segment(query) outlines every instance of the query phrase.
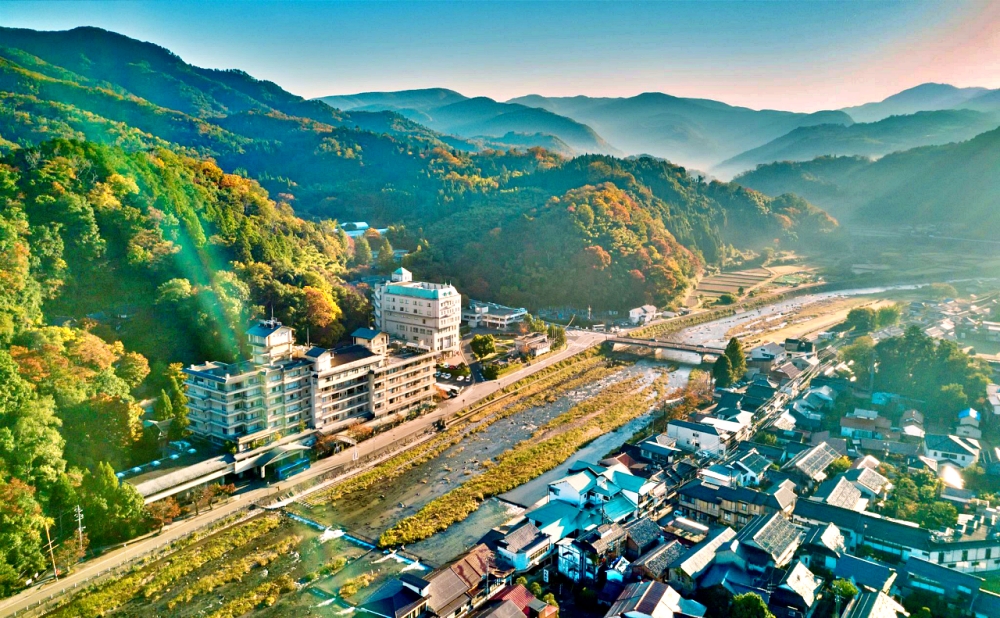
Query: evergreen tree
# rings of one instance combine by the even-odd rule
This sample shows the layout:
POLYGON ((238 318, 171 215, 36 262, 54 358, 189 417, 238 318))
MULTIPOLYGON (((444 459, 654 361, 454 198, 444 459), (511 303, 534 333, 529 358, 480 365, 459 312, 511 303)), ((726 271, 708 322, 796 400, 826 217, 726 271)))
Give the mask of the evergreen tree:
POLYGON ((737 381, 743 378, 747 370, 746 360, 742 344, 737 337, 733 337, 729 342, 724 353, 730 363, 732 380, 737 381))
POLYGON ((154 404, 154 417, 158 420, 162 421, 172 418, 174 414, 172 402, 170 397, 165 390, 161 390, 160 396, 154 404))
POLYGON ((372 258, 372 253, 370 245, 366 238, 362 237, 355 238, 354 245, 353 262, 355 266, 367 266, 371 264, 372 258))
POLYGON ((717 386, 725 388, 731 385, 733 381, 733 372, 731 363, 727 354, 721 354, 713 366, 712 374, 717 386))
POLYGON ((93 472, 88 471, 84 477, 82 486, 84 495, 83 506, 90 536, 96 544, 104 544, 130 538, 139 532, 145 519, 145 510, 143 498, 132 485, 120 482, 109 463, 101 461, 93 472))
POLYGON ((388 238, 382 236, 379 243, 377 265, 379 272, 386 274, 390 273, 396 268, 396 264, 394 254, 394 250, 388 238))

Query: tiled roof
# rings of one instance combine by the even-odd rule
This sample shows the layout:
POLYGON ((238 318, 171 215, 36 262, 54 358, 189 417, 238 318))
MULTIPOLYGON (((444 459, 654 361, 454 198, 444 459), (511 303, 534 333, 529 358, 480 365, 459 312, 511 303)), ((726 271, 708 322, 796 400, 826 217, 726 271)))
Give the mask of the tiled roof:
POLYGON ((821 481, 825 479, 824 470, 835 460, 839 457, 838 452, 824 442, 801 452, 783 466, 783 470, 795 469, 807 477, 815 481, 821 481))
POLYGON ((717 552, 723 544, 736 539, 736 534, 731 528, 723 527, 710 532, 705 540, 691 548, 688 552, 676 559, 669 565, 669 569, 679 569, 691 578, 695 578, 702 574, 711 564, 714 560, 717 552))
POLYGON ((788 571, 784 577, 780 586, 798 595, 805 603, 807 607, 811 607, 815 602, 817 593, 823 585, 824 580, 814 574, 801 562, 796 562, 794 566, 788 571))
POLYGON ((779 513, 755 517, 738 533, 737 538, 740 543, 763 551, 775 561, 779 560, 785 554, 799 545, 803 536, 803 531, 779 513))
POLYGON ((881 592, 872 592, 862 591, 852 602, 843 618, 901 618, 907 615, 901 606, 890 597, 881 592))
POLYGON ((673 562, 686 553, 687 547, 675 540, 657 547, 636 559, 632 564, 633 568, 643 567, 652 578, 661 578, 673 562))
POLYGON ((662 531, 660 527, 649 518, 643 517, 627 524, 623 527, 627 535, 638 547, 644 547, 657 540, 662 537, 662 531))
POLYGON ((817 500, 837 506, 849 509, 854 509, 862 497, 861 491, 851 482, 846 479, 843 475, 840 475, 821 484, 814 494, 811 499, 817 500))
POLYGON ((500 540, 498 546, 513 553, 516 553, 533 542, 535 538, 541 534, 537 527, 531 521, 525 521, 524 523, 508 533, 500 540))
POLYGON ((719 431, 715 426, 703 423, 698 423, 675 419, 670 421, 668 425, 679 427, 698 432, 715 435, 720 435, 719 431))
POLYGON ((925 437, 925 444, 927 449, 934 450, 946 453, 955 453, 973 455, 979 450, 965 439, 954 435, 934 434, 927 434, 925 437))
POLYGON ((384 584, 358 608, 383 616, 389 616, 393 618, 402 618, 424 603, 424 599, 410 589, 406 587, 397 579, 392 579, 384 584))
POLYGON ((855 483, 864 487, 873 493, 877 494, 882 492, 889 483, 888 479, 876 471, 866 467, 848 470, 844 475, 844 478, 853 483, 855 483))
POLYGON ((839 555, 844 553, 845 549, 844 538, 837 526, 831 523, 814 525, 807 533, 802 546, 813 546, 822 547, 830 551, 839 555))
POLYGON ((839 558, 834 573, 836 578, 852 580, 856 584, 860 586, 866 586, 875 590, 883 590, 889 586, 895 577, 895 570, 883 564, 846 554, 839 558))
POLYGON ((796 517, 812 521, 833 523, 843 530, 850 530, 857 534, 864 532, 865 538, 928 551, 931 545, 930 532, 914 524, 876 516, 872 514, 854 511, 812 500, 798 500, 793 512, 796 517))
POLYGON ((515 585, 509 585, 498 593, 495 598, 499 601, 511 601, 515 603, 519 609, 524 610, 535 597, 524 585, 517 584, 515 585))

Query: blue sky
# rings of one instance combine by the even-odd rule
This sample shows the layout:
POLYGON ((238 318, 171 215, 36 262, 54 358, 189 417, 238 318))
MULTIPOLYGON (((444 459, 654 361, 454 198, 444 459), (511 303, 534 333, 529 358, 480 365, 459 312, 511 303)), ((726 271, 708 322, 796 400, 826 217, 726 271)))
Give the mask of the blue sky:
POLYGON ((909 1, 687 2, 358 2, 290 0, 280 1, 61 1, 0 0, 1 25, 52 30, 92 24, 165 46, 195 66, 240 69, 304 96, 440 86, 502 100, 530 93, 549 95, 629 96, 648 91, 717 99, 757 108, 808 110, 835 108, 880 99, 902 89, 927 81, 1000 87, 1000 12, 996 3, 947 0, 936 2, 909 1))

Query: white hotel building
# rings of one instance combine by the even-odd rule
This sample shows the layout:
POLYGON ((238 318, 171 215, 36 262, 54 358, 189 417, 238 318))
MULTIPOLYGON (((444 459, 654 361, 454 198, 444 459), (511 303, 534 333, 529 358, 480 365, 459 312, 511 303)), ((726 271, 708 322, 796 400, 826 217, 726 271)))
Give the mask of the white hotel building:
POLYGON ((373 300, 376 328, 392 337, 434 352, 454 352, 459 350, 461 339, 459 331, 462 311, 460 293, 451 285, 413 281, 411 272, 401 267, 392 274, 390 281, 376 287, 373 300))

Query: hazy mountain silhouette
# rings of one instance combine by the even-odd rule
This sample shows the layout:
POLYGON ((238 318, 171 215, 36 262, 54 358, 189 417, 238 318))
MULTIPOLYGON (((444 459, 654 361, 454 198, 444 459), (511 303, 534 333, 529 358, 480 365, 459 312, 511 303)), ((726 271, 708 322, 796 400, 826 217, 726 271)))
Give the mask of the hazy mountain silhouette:
POLYGON ((907 115, 922 111, 931 111, 955 108, 991 91, 984 88, 973 87, 967 88, 959 88, 948 84, 926 83, 902 91, 879 102, 868 103, 858 106, 843 108, 842 111, 848 114, 857 122, 869 123, 878 121, 894 115, 907 115))

